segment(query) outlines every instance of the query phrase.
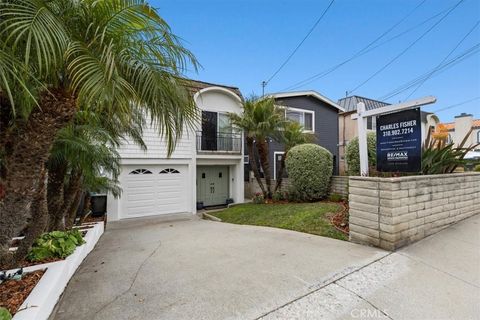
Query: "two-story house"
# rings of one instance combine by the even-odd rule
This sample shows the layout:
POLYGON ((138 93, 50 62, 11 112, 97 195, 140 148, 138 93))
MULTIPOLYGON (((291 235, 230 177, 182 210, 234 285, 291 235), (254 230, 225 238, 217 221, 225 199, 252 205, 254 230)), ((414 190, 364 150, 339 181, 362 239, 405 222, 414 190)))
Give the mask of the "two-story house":
MULTIPOLYGON (((308 91, 290 92, 285 92, 272 94, 268 95, 274 99, 276 105, 283 110, 286 119, 299 122, 303 127, 305 132, 311 134, 315 137, 312 142, 325 148, 331 152, 333 156, 334 166, 334 174, 338 173, 338 114, 344 109, 328 98, 313 90, 308 91)), ((281 160, 284 155, 284 145, 272 139, 269 142, 269 160, 272 179, 276 180, 279 167, 281 160)), ((245 164, 245 181, 249 182, 246 194, 250 196, 259 189, 254 179, 249 175, 250 169, 249 164, 245 164)), ((284 178, 288 176, 288 172, 284 172, 284 178)))
POLYGON ((107 211, 110 220, 114 220, 172 213, 196 213, 197 205, 210 206, 221 205, 230 202, 240 203, 244 201, 243 160, 243 132, 232 128, 227 113, 242 113, 242 97, 238 88, 190 80, 186 84, 201 114, 195 128, 186 129, 171 156, 167 158, 167 148, 166 141, 160 137, 157 130, 152 127, 145 128, 143 137, 148 149, 144 151, 132 142, 127 142, 120 147, 121 165, 120 186, 123 190, 121 197, 117 199, 110 195, 107 199, 107 211))

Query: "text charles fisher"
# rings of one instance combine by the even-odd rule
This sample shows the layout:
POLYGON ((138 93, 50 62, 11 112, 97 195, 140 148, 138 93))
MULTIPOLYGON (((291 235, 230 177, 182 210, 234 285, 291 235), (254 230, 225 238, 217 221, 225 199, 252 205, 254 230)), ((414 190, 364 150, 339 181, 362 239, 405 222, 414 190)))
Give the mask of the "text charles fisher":
POLYGON ((393 123, 386 125, 379 126, 381 131, 390 130, 402 128, 415 127, 417 124, 417 120, 411 120, 409 121, 408 121, 393 123))

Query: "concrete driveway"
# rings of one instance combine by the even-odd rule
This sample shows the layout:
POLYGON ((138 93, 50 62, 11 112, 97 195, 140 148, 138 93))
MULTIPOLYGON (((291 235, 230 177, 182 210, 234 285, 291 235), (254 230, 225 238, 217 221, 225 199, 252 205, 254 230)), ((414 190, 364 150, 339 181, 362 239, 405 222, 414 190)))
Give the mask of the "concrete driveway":
POLYGON ((55 319, 147 319, 255 319, 332 281, 380 258, 388 253, 383 251, 338 240, 279 229, 236 225, 197 219, 187 216, 181 221, 177 215, 171 221, 161 218, 132 220, 108 224, 107 230, 92 253, 88 256, 70 282, 58 307, 55 319))
POLYGON ((327 238, 272 228, 241 226, 176 216, 170 220, 163 218, 135 220, 111 223, 95 249, 87 258, 74 276, 57 308, 55 319, 256 319, 452 319, 475 319, 479 315, 478 298, 480 294, 480 216, 474 217, 400 251, 392 253, 327 238))

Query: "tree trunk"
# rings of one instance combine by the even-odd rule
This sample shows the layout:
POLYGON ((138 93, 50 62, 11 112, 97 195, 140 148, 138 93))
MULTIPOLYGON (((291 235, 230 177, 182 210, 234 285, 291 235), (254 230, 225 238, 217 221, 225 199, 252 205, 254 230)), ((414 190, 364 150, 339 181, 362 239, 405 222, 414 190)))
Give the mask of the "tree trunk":
POLYGON ((77 212, 81 199, 83 195, 83 190, 80 189, 82 188, 79 188, 67 212, 65 220, 66 229, 71 229, 74 225, 77 212))
POLYGON ((25 234, 25 238, 21 241, 19 246, 15 254, 13 263, 15 264, 19 262, 25 258, 34 242, 45 230, 47 226, 48 216, 47 198, 46 187, 47 171, 48 170, 44 169, 42 175, 39 185, 39 188, 36 196, 32 204, 32 214, 27 228, 25 234))
MULTIPOLYGON (((280 162, 280 166, 276 177, 276 183, 274 191, 275 192, 279 191, 279 190, 281 187, 283 180, 283 175, 285 168, 285 162, 287 154, 288 151, 286 149, 285 151, 280 162)), ((276 159, 275 160, 276 162, 276 159)))
POLYGON ((37 190, 45 163, 48 158, 51 147, 59 130, 68 124, 75 114, 76 108, 76 99, 72 94, 62 89, 54 89, 47 93, 43 93, 40 98, 40 107, 35 108, 30 115, 24 127, 14 138, 15 144, 10 152, 4 155, 3 160, 5 171, 5 177, 2 181, 5 195, 0 202, 0 264, 11 256, 8 249, 12 237, 16 236, 20 231, 26 227, 27 220, 30 216, 30 209, 37 190))
POLYGON ((249 154, 250 160, 250 164, 254 173, 254 177, 255 177, 258 184, 261 189, 264 196, 265 198, 266 196, 266 190, 264 185, 262 181, 261 180, 260 173, 257 165, 255 152, 254 151, 254 145, 253 138, 248 137, 246 138, 247 144, 247 149, 249 154))
POLYGON ((89 192, 85 192, 84 200, 84 204, 82 214, 80 220, 80 224, 82 224, 85 220, 89 214, 91 210, 91 197, 89 192))
POLYGON ((62 163, 53 167, 49 170, 49 174, 47 190, 48 208, 48 214, 49 218, 48 223, 48 230, 50 231, 63 229, 63 222, 64 212, 61 211, 63 205, 64 197, 64 191, 65 177, 67 173, 67 163, 62 163))
POLYGON ((269 152, 268 143, 267 141, 258 139, 257 142, 257 147, 259 155, 261 165, 263 169, 264 175, 266 182, 267 188, 265 197, 268 199, 272 199, 271 184, 271 178, 269 160, 269 152))
POLYGON ((70 222, 70 218, 72 214, 72 207, 75 207, 75 214, 77 207, 74 202, 79 202, 79 193, 81 192, 82 180, 82 175, 80 170, 73 169, 71 173, 67 188, 65 189, 63 205, 61 211, 64 216, 64 227, 68 229, 72 227, 75 216, 73 218, 70 222))

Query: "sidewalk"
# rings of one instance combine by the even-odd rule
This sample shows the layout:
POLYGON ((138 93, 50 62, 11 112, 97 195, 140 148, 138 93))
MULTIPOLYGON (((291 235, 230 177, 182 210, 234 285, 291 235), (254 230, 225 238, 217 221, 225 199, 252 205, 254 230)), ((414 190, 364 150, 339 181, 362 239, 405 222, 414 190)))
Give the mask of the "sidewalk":
POLYGON ((463 320, 472 319, 480 319, 480 214, 452 226, 441 232, 369 264, 303 297, 297 299, 265 315, 262 319, 384 319, 404 320, 455 319, 463 320))

